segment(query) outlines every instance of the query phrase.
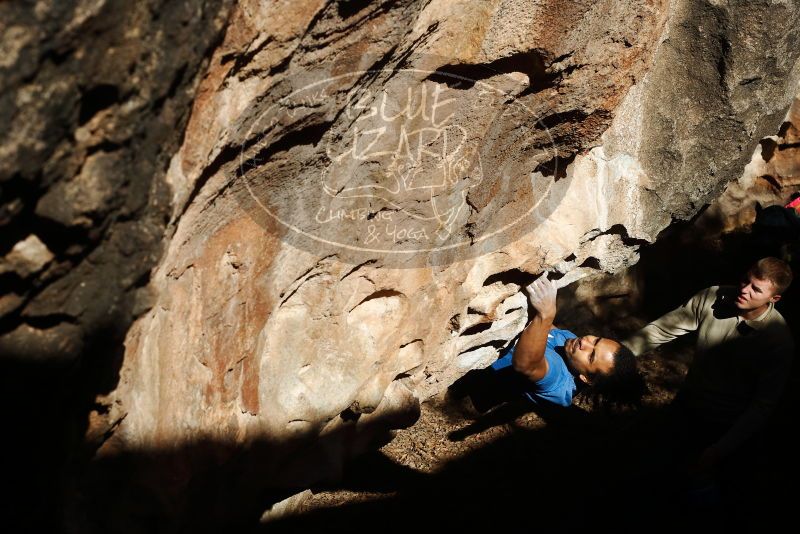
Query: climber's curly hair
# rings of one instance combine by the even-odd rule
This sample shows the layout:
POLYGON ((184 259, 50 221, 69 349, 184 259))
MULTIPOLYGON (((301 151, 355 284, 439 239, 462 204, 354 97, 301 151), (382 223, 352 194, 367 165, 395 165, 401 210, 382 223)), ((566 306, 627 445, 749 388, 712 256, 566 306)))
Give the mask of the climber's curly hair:
POLYGON ((607 406, 611 405, 616 406, 640 407, 642 403, 642 397, 649 392, 644 376, 637 370, 636 358, 630 350, 620 343, 618 348, 613 354, 614 366, 610 373, 597 373, 591 377, 591 383, 586 392, 592 399, 595 405, 607 406))

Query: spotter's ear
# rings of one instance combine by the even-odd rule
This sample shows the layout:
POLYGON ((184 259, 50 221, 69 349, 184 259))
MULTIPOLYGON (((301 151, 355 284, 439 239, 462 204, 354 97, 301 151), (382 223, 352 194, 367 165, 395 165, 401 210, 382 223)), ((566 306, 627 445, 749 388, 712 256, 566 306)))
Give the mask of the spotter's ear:
POLYGON ((780 300, 782 296, 779 294, 777 294, 772 297, 771 296, 770 302, 774 303, 780 300))
POLYGON ((587 376, 583 374, 579 374, 578 377, 582 382, 588 385, 591 385, 591 381, 587 376))

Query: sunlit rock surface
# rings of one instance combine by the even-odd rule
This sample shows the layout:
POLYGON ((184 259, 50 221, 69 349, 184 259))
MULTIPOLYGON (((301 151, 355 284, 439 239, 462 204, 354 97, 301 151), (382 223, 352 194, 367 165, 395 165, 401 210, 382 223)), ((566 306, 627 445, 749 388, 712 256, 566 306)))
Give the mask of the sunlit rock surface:
POLYGON ((800 137, 800 97, 795 97, 783 123, 775 134, 761 140, 751 160, 746 166, 742 175, 736 181, 729 183, 723 194, 711 204, 704 214, 698 219, 697 224, 709 234, 716 234, 745 229, 756 222, 757 209, 777 205, 783 206, 788 203, 790 193, 797 190, 800 185, 800 137))
MULTIPOLYGON (((61 88, 72 96, 74 120, 63 129, 69 141, 46 140, 53 126, 23 133, 13 128, 2 141, 2 183, 37 183, 37 193, 4 202, 0 225, 35 220, 46 231, 66 227, 75 245, 37 252, 25 275, 41 277, 2 296, 0 310, 7 318, 0 345, 20 354, 38 338, 44 355, 54 353, 54 341, 40 331, 62 328, 78 348, 86 330, 100 321, 95 310, 125 308, 122 324, 138 316, 126 336, 118 383, 98 397, 86 434, 97 449, 96 469, 83 491, 97 493, 106 473, 125 464, 131 485, 160 495, 144 508, 178 522, 237 514, 258 517, 267 505, 339 472, 345 458, 375 445, 387 430, 413 423, 420 402, 438 393, 471 368, 486 366, 525 326, 528 310, 520 288, 545 270, 571 280, 590 272, 617 272, 636 262, 640 245, 653 241, 674 219, 689 219, 741 175, 761 139, 778 131, 799 80, 797 36, 800 8, 793 2, 639 1, 446 1, 354 2, 241 0, 228 11, 224 2, 204 4, 202 16, 190 10, 160 31, 156 16, 129 19, 120 39, 136 50, 137 62, 98 58, 107 67, 77 84, 72 71, 59 79, 59 48, 30 73, 56 72, 34 89, 28 79, 0 70, 4 91, 0 113, 27 103, 27 128, 53 113, 30 103, 61 88), (231 490, 209 509, 190 496, 222 479, 231 490), (194 48, 187 52, 165 39, 175 27, 194 48), (79 284, 90 279, 119 285, 119 290, 99 291, 79 284), (115 173, 141 164, 138 181, 115 173), (77 91, 86 86, 93 99, 81 108, 77 91), (178 69, 160 74, 149 62, 178 69), (57 312, 65 321, 38 321, 57 312)), ((23 31, 32 22, 21 19, 4 33, 0 69, 19 66, 36 34, 23 31)), ((75 3, 74 24, 111 17, 113 2, 75 3)), ((3 266, 14 264, 33 229, 8 235, 3 266)), ((777 159, 774 172, 793 175, 791 159, 777 159)), ((118 514, 124 497, 101 495, 118 514)), ((168 8, 150 1, 151 15, 168 8)))

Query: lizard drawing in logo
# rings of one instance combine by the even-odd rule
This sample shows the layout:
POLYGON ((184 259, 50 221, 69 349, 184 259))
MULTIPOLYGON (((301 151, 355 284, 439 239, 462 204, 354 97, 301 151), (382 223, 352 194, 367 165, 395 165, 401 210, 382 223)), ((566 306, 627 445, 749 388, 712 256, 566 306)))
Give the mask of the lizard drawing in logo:
POLYGON ((326 148, 329 164, 322 174, 322 186, 331 201, 368 202, 371 210, 385 210, 397 212, 409 221, 414 220, 437 236, 441 243, 450 237, 457 225, 464 223, 469 215, 467 196, 469 189, 483 181, 483 170, 478 149, 479 139, 470 138, 470 132, 455 120, 457 112, 457 98, 443 98, 442 85, 430 82, 424 82, 392 95, 385 89, 377 94, 365 94, 347 106, 343 127, 336 130, 327 140, 326 148))

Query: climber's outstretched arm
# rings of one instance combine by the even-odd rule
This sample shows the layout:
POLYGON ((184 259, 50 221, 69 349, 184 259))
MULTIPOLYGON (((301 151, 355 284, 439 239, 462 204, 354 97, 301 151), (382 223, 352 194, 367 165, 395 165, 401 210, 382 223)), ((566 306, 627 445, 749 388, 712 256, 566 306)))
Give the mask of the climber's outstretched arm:
POLYGON ((545 354, 545 348, 549 332, 553 326, 553 322, 556 312, 556 298, 557 290, 554 283, 543 276, 525 288, 530 302, 536 311, 536 314, 524 330, 514 350, 512 361, 514 369, 534 381, 541 380, 546 374, 548 369, 545 354))

